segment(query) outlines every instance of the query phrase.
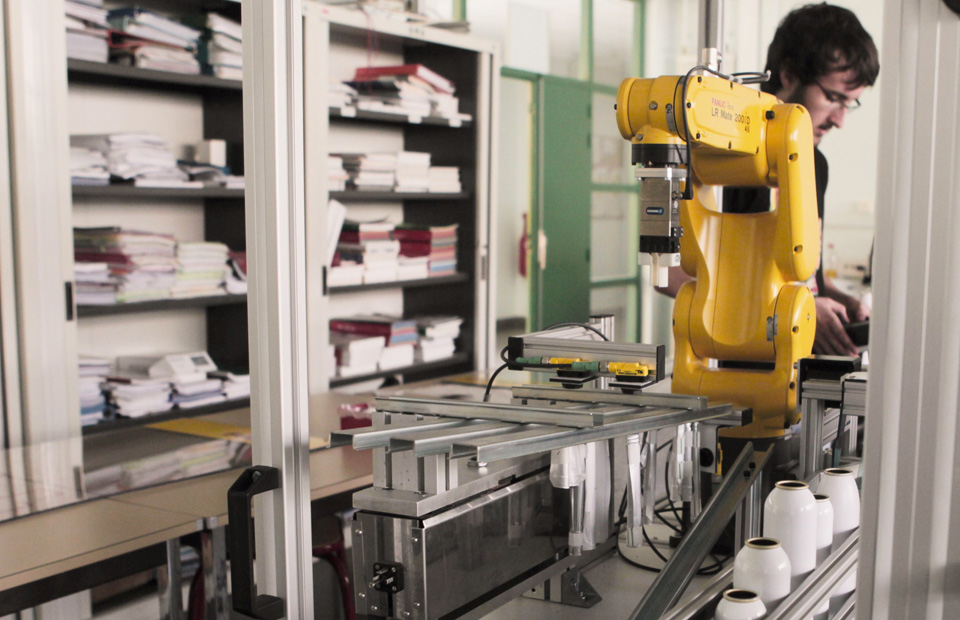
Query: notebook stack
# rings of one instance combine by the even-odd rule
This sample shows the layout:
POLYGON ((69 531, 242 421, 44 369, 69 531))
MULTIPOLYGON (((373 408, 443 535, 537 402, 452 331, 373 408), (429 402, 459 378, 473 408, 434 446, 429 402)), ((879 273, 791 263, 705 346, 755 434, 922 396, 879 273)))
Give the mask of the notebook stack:
POLYGON ((243 76, 242 49, 242 28, 241 24, 215 13, 209 13, 195 17, 186 18, 189 23, 202 31, 197 56, 204 74, 213 75, 224 79, 241 80, 243 76))
POLYGON ((450 80, 421 64, 360 67, 355 71, 354 80, 346 83, 357 91, 357 109, 416 117, 436 117, 445 118, 457 123, 472 119, 471 115, 459 113, 459 100, 454 94, 456 88, 450 80))
POLYGON ((405 223, 397 226, 393 237, 400 242, 400 255, 404 257, 427 257, 429 264, 429 277, 454 275, 456 271, 457 260, 456 255, 458 224, 443 226, 431 226, 405 223))
POLYGON ((395 192, 413 192, 424 193, 429 190, 430 182, 430 168, 431 154, 427 152, 420 152, 402 151, 397 154, 397 160, 395 186, 395 192))
POLYGON ((363 283, 372 283, 393 281, 397 280, 398 260, 401 245, 390 237, 395 225, 389 222, 357 222, 348 220, 343 223, 337 247, 340 262, 349 261, 363 266, 363 283))
POLYGON ((338 331, 330 331, 330 341, 335 349, 337 375, 344 378, 376 373, 379 361, 385 346, 385 339, 381 336, 369 336, 338 331))
POLYGON ((118 279, 113 277, 107 263, 101 262, 75 262, 74 267, 75 291, 75 297, 77 305, 112 305, 117 303, 117 294, 120 284, 118 279))
POLYGON ((65 8, 67 58, 105 63, 109 61, 108 33, 109 23, 107 19, 107 11, 102 8, 102 0, 90 0, 78 1, 66 0, 64 4, 65 8))
POLYGON ((328 103, 329 107, 347 108, 351 107, 355 103, 357 96, 357 91, 353 88, 345 83, 339 82, 331 82, 329 86, 328 95, 328 103))
POLYGON ((73 147, 80 147, 100 152, 105 157, 110 174, 124 181, 132 181, 137 187, 188 187, 199 188, 203 186, 202 182, 189 180, 188 174, 179 168, 177 161, 164 139, 152 133, 117 133, 108 134, 72 135, 70 140, 73 147))
POLYGON ((339 155, 343 161, 343 166, 349 175, 348 188, 363 191, 393 191, 395 184, 395 175, 397 164, 397 153, 344 153, 339 155))
POLYGON ((110 370, 110 361, 102 358, 79 357, 79 392, 81 412, 81 426, 93 425, 103 420, 106 408, 106 401, 101 386, 110 370))
POLYGON ((378 314, 371 314, 330 320, 330 332, 339 332, 345 334, 358 334, 364 336, 377 336, 386 340, 386 347, 406 343, 415 343, 418 337, 417 332, 417 326, 415 321, 394 316, 378 314))
POLYGON ((200 74, 200 64, 195 56, 201 32, 184 24, 151 11, 135 7, 112 9, 108 14, 109 23, 117 32, 111 37, 110 48, 111 62, 150 69, 189 74, 200 74))
POLYGON ((222 370, 218 370, 208 372, 208 377, 221 379, 222 383, 222 393, 227 400, 233 400, 246 398, 250 398, 251 388, 251 378, 249 374, 238 373, 222 370))
POLYGON ((171 382, 172 387, 171 402, 179 409, 190 409, 222 402, 227 399, 223 392, 223 381, 218 378, 209 378, 204 376, 182 380, 175 380, 171 382))
MULTIPOLYGON (((172 236, 111 227, 101 228, 74 228, 75 262, 80 263, 106 263, 113 281, 113 303, 124 303, 168 298, 176 279, 177 264, 175 254, 176 242, 172 236)), ((109 286, 97 287, 101 303, 108 303, 109 286)), ((85 293, 93 293, 85 289, 85 293)))
POLYGON ((428 191, 432 193, 460 193, 462 189, 458 167, 446 166, 432 166, 429 171, 428 191))
POLYGON ((344 169, 344 162, 342 157, 337 155, 329 155, 327 161, 327 173, 329 182, 328 187, 329 191, 344 191, 346 188, 346 183, 349 178, 348 172, 344 169))
POLYGON ((429 362, 447 358, 453 356, 455 351, 455 340, 460 334, 460 329, 463 322, 462 317, 450 316, 426 316, 415 319, 420 337, 416 347, 415 359, 419 362, 429 362))
POLYGON ((71 184, 76 186, 80 185, 87 186, 101 186, 108 185, 110 181, 110 174, 107 167, 107 161, 103 153, 97 150, 88 148, 71 146, 70 151, 70 162, 71 184))
POLYGON ((108 377, 107 382, 103 384, 112 411, 118 415, 134 418, 154 413, 169 411, 175 405, 171 400, 171 385, 168 379, 123 376, 118 374, 108 377))
POLYGON ((229 249, 225 244, 214 242, 182 242, 177 244, 177 270, 176 281, 171 290, 171 297, 180 298, 221 295, 226 293, 224 286, 228 268, 227 265, 229 249))

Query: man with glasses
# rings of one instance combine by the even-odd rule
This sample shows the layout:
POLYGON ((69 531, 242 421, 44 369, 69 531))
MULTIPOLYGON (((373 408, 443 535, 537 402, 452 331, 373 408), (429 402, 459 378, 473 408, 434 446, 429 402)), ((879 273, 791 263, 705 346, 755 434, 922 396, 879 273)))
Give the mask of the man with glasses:
MULTIPOLYGON (((861 106, 859 98, 866 88, 873 85, 879 72, 878 54, 874 42, 851 11, 824 3, 801 7, 790 12, 780 24, 768 49, 766 68, 772 76, 760 88, 785 102, 802 104, 812 117, 818 209, 822 229, 824 199, 828 177, 828 161, 817 147, 826 133, 842 127, 849 112, 861 106)), ((845 332, 844 323, 866 320, 870 310, 857 299, 840 291, 823 273, 822 260, 811 288, 816 295, 817 325, 814 352, 819 354, 858 355, 858 350, 845 332)), ((726 187, 723 194, 723 212, 753 213, 771 210, 770 191, 764 188, 746 188, 726 187)), ((688 276, 678 267, 671 269, 669 285, 659 290, 673 297, 688 276)))

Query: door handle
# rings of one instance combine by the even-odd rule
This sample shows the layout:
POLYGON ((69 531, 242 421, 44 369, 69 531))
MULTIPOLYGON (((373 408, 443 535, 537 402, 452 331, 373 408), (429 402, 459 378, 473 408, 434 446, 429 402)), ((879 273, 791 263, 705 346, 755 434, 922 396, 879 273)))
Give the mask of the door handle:
POLYGON ((228 547, 231 563, 231 575, 233 610, 242 616, 256 620, 278 620, 285 615, 284 599, 271 595, 257 595, 253 577, 254 551, 255 547, 251 505, 252 497, 258 494, 281 488, 280 471, 276 468, 265 466, 248 467, 231 486, 228 492, 228 511, 229 521, 228 547))
POLYGON ((548 239, 544 231, 541 228, 538 232, 538 258, 540 270, 546 270, 547 250, 548 239))

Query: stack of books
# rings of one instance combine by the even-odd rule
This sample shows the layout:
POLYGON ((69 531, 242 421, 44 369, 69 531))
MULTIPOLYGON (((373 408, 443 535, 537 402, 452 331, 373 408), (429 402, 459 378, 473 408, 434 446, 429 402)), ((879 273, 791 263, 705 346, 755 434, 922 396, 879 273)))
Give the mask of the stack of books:
POLYGON ((394 238, 400 242, 400 255, 404 257, 427 257, 429 262, 429 277, 453 275, 456 273, 457 224, 442 226, 431 226, 405 223, 397 226, 394 232, 394 238))
POLYGON ((188 19, 192 25, 202 30, 202 34, 197 56, 204 73, 226 79, 241 80, 243 76, 242 49, 242 28, 241 24, 215 13, 209 13, 188 19))
POLYGON ((77 305, 112 305, 117 303, 117 292, 119 288, 119 281, 111 274, 108 264, 103 262, 75 262, 74 267, 75 291, 75 297, 77 305))
POLYGON ((72 135, 70 139, 72 147, 79 147, 100 152, 105 157, 110 174, 124 181, 132 181, 136 187, 183 187, 202 188, 204 183, 197 181, 190 181, 188 174, 179 168, 177 161, 164 139, 152 133, 117 133, 107 134, 72 135))
POLYGON ((327 161, 327 172, 329 184, 328 187, 329 191, 344 191, 346 188, 346 183, 349 178, 348 172, 344 169, 344 162, 342 157, 337 155, 329 155, 327 161))
POLYGON ((461 122, 472 119, 471 115, 459 113, 459 99, 454 95, 455 87, 451 81, 421 64, 360 67, 355 71, 354 80, 346 83, 357 91, 357 109, 416 117, 439 117, 461 122))
POLYGON ((400 151, 397 155, 397 162, 395 176, 395 192, 414 192, 423 193, 429 190, 430 184, 431 154, 427 152, 400 151))
POLYGON ((419 362, 429 362, 447 358, 453 356, 455 351, 455 340, 460 334, 460 328, 463 322, 462 317, 450 316, 426 316, 415 319, 420 337, 416 346, 415 359, 419 362))
POLYGON ((357 334, 365 336, 377 336, 384 339, 387 347, 407 343, 415 343, 418 338, 417 326, 415 321, 394 316, 379 314, 371 314, 369 315, 361 315, 345 318, 331 319, 330 324, 330 332, 338 332, 346 334, 357 334))
POLYGON ((79 390, 81 421, 82 426, 88 426, 98 423, 103 419, 106 408, 106 401, 100 384, 105 380, 110 368, 109 360, 99 358, 79 357, 79 390))
POLYGON ((249 374, 245 374, 222 370, 218 370, 208 372, 208 377, 221 379, 222 383, 222 393, 227 400, 233 400, 246 398, 250 398, 251 388, 251 378, 249 374))
POLYGON ((223 391, 223 381, 218 378, 210 378, 204 376, 183 380, 175 380, 171 382, 172 388, 171 401, 177 409, 189 409, 219 403, 227 399, 223 391))
POLYGON ((415 342, 407 342, 384 347, 378 363, 378 369, 381 371, 389 371, 394 370, 412 365, 415 360, 415 342))
POLYGON ((108 29, 110 25, 107 19, 107 11, 101 8, 103 0, 86 0, 80 1, 65 0, 66 38, 67 57, 82 60, 105 63, 109 61, 108 29))
POLYGON ((136 7, 113 9, 108 14, 109 23, 117 32, 111 37, 110 48, 110 57, 113 62, 144 68, 190 74, 200 74, 200 64, 195 56, 201 32, 195 29, 151 11, 136 7))
POLYGON ((103 386, 108 395, 108 401, 112 410, 115 414, 133 418, 168 411, 175 405, 171 400, 171 385, 168 379, 125 376, 121 374, 116 374, 108 377, 107 382, 103 386))
MULTIPOLYGON (((177 263, 175 253, 176 241, 172 236, 124 229, 116 227, 97 228, 74 228, 75 262, 80 263, 106 263, 114 283, 114 304, 168 298, 176 279, 177 263)), ((107 303, 106 296, 109 291, 104 286, 102 302, 107 303)))
POLYGON ((397 164, 397 153, 342 153, 338 155, 343 159, 343 167, 349 175, 349 188, 364 191, 393 191, 395 184, 395 175, 397 164))
POLYGON ((432 193, 460 193, 462 189, 458 167, 448 166, 432 166, 429 171, 428 191, 432 193))
POLYGON ((203 187, 222 187, 226 189, 245 189, 245 178, 241 175, 232 175, 229 167, 212 165, 207 163, 192 161, 178 161, 178 167, 189 176, 190 182, 195 183, 199 182, 203 187))
POLYGON ((353 106, 357 97, 357 91, 346 83, 340 82, 331 82, 328 91, 328 103, 329 107, 347 108, 353 106))
POLYGON ((97 150, 83 147, 70 146, 70 169, 72 185, 95 186, 103 186, 110 184, 110 174, 107 168, 107 161, 103 153, 97 150))
POLYGON ((368 336, 337 331, 331 331, 330 340, 335 349, 337 375, 344 378, 370 374, 377 372, 379 360, 385 347, 385 339, 381 336, 368 336))
POLYGON ((338 242, 337 250, 340 266, 345 262, 363 265, 363 283, 387 282, 397 280, 398 260, 401 245, 390 237, 395 224, 388 222, 357 222, 348 220, 344 222, 338 242))
POLYGON ((220 295, 227 293, 224 287, 228 269, 227 263, 229 250, 225 244, 214 242, 182 242, 177 244, 177 268, 176 281, 171 290, 171 296, 177 298, 220 295))

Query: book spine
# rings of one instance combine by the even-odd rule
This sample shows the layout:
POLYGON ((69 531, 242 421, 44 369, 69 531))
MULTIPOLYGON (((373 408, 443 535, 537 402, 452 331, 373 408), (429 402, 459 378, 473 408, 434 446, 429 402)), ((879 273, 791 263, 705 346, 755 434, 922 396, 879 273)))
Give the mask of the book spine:
POLYGON ((392 332, 392 325, 382 324, 364 323, 348 321, 330 320, 330 330, 365 335, 390 337, 392 332))

